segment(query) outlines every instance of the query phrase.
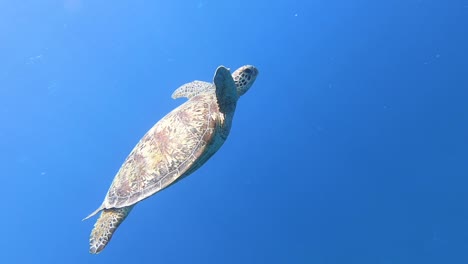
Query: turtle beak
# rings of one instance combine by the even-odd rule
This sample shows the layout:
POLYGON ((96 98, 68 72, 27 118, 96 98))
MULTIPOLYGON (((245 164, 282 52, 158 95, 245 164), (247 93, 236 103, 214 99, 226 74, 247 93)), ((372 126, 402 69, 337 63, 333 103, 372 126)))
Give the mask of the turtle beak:
POLYGON ((253 66, 251 66, 249 67, 246 69, 245 68, 246 73, 252 76, 254 76, 255 79, 258 74, 259 73, 257 68, 253 66))

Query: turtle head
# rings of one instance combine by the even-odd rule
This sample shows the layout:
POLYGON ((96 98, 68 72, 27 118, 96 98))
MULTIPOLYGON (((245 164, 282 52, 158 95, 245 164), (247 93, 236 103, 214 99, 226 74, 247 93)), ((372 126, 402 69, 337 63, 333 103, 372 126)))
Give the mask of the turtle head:
POLYGON ((238 95, 240 96, 247 92, 252 85, 254 83, 259 72, 257 68, 251 65, 246 65, 241 67, 232 73, 232 76, 235 82, 237 89, 238 95))

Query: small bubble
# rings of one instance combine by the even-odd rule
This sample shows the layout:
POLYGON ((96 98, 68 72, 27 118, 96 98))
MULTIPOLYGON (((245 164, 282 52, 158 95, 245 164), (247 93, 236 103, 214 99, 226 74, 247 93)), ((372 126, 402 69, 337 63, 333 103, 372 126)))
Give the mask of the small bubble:
POLYGON ((29 65, 31 64, 34 64, 42 61, 43 55, 41 54, 39 55, 30 57, 28 60, 29 61, 25 63, 29 65))
POLYGON ((52 96, 55 96, 57 92, 57 85, 56 81, 52 81, 47 87, 48 94, 52 96))

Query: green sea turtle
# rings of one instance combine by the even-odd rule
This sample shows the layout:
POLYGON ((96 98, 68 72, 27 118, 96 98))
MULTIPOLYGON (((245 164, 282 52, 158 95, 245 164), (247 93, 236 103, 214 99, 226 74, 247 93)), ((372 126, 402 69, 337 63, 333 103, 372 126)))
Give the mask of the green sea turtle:
POLYGON ((238 69, 231 75, 228 69, 223 66, 218 67, 212 83, 196 81, 183 85, 174 91, 172 98, 186 97, 190 99, 172 111, 153 126, 143 137, 128 156, 115 177, 101 206, 84 220, 89 218, 101 211, 101 215, 95 224, 90 237, 90 253, 96 254, 103 250, 116 230, 137 203, 179 181, 199 168, 222 146, 229 134, 238 98, 250 88, 258 75, 258 70, 253 66, 247 65, 238 69))

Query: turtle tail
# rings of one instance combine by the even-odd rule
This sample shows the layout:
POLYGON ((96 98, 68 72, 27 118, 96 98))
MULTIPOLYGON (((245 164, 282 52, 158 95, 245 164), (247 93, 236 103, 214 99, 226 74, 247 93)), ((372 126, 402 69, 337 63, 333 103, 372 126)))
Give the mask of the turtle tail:
POLYGON ((97 254, 101 252, 105 247, 108 243, 112 237, 114 233, 119 226, 125 219, 132 209, 134 205, 120 208, 104 209, 101 214, 94 226, 90 236, 90 253, 97 254))

